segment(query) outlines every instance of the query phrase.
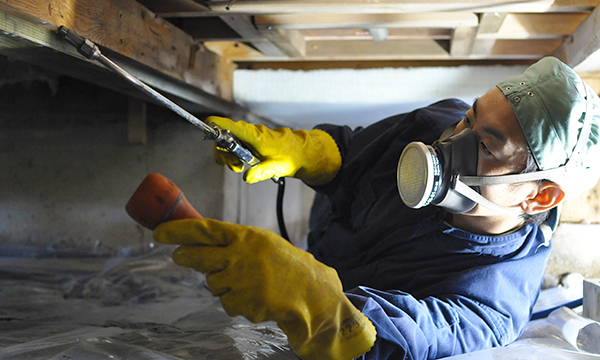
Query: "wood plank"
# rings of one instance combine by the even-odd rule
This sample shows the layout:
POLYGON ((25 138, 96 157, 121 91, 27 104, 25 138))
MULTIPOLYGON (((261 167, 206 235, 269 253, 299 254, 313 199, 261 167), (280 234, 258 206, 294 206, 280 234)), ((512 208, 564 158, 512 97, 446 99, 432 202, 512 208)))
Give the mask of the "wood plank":
MULTIPOLYGON (((136 97, 149 102, 154 101, 124 80, 97 63, 82 58, 73 47, 56 34, 56 25, 15 8, 0 2, 0 53, 11 59, 15 59, 101 86, 132 97, 136 97)), ((237 118, 256 123, 271 123, 266 119, 256 116, 243 107, 158 71, 104 48, 103 51, 128 72, 164 94, 190 112, 200 114, 212 113, 237 118)), ((202 71, 209 77, 216 79, 214 72, 219 70, 217 65, 206 63, 202 71)), ((216 87, 215 92, 219 93, 220 82, 215 80, 212 85, 216 87)), ((202 61, 207 58, 199 55, 197 65, 202 65, 202 61)), ((206 47, 199 47, 197 51, 201 52, 206 51, 206 47)), ((231 78, 224 83, 232 83, 231 78)), ((218 72, 222 76, 224 72, 218 72)))
MULTIPOLYGON (((558 39, 536 40, 504 40, 496 40, 490 52, 486 54, 482 54, 473 52, 474 55, 493 56, 499 56, 508 57, 513 56, 518 57, 518 55, 529 55, 542 57, 550 54, 561 44, 562 40, 558 39)), ((483 40, 476 40, 476 43, 481 41, 483 40)))
POLYGON ((259 30, 263 35, 279 47, 281 51, 291 58, 305 58, 305 51, 306 43, 304 38, 300 32, 296 30, 274 29, 259 30))
POLYGON ((479 25, 477 31, 478 35, 487 34, 494 34, 498 32, 502 25, 507 15, 506 13, 501 13, 495 12, 491 13, 487 12, 479 15, 479 25))
POLYGON ((539 38, 540 35, 553 35, 564 36, 572 34, 589 15, 589 12, 578 12, 576 13, 558 13, 536 14, 508 14, 495 35, 498 38, 539 38))
MULTIPOLYGON (((305 41, 316 40, 364 40, 372 38, 369 32, 364 29, 313 29, 309 30, 299 30, 305 41)), ((387 39, 390 40, 415 39, 427 39, 450 40, 452 33, 452 29, 426 28, 389 28, 387 39)))
POLYGON ((275 42, 271 41, 260 32, 257 30, 249 16, 243 15, 233 15, 220 16, 221 20, 228 24, 233 30, 240 34, 242 38, 248 42, 255 48, 266 56, 273 57, 279 57, 286 58, 286 53, 279 48, 275 42))
POLYGON ((477 37, 474 42, 471 53, 472 55, 481 56, 485 57, 491 55, 494 47, 496 43, 496 39, 494 38, 488 39, 484 39, 477 37))
POLYGON ((448 51, 449 47, 448 42, 431 40, 389 40, 381 42, 375 42, 371 40, 358 40, 341 42, 331 41, 308 41, 306 47, 306 55, 308 59, 320 59, 341 60, 360 59, 364 60, 369 59, 446 59, 450 58, 448 51))
POLYGON ((477 27, 459 27, 454 29, 451 41, 450 42, 450 55, 453 57, 462 57, 470 55, 472 50, 476 35, 477 31, 477 27))
POLYGON ((451 28, 473 26, 478 26, 478 19, 475 14, 468 12, 456 12, 454 13, 430 13, 408 14, 311 14, 307 15, 303 14, 283 15, 259 15, 255 16, 255 20, 256 26, 260 29, 293 29, 297 30, 314 29, 368 28, 415 28, 419 27, 442 28, 451 28))
MULTIPOLYGON (((560 45, 560 40, 519 40, 497 40, 490 53, 478 53, 474 51, 469 56, 450 56, 449 52, 450 48, 449 41, 443 41, 427 39, 423 40, 388 40, 381 42, 376 42, 370 40, 324 41, 306 41, 306 56, 302 58, 290 58, 286 61, 356 61, 409 60, 427 60, 431 61, 440 60, 477 60, 494 59, 498 61, 512 60, 518 63, 533 63, 529 60, 536 60, 544 56, 560 45)), ((213 42, 204 44, 222 56, 237 62, 267 61, 272 62, 278 60, 266 56, 242 43, 232 42, 213 42)), ((476 40, 476 44, 482 40, 476 40)))
POLYGON ((571 67, 575 67, 581 63, 587 58, 600 50, 600 7, 597 7, 563 43, 560 47, 553 52, 553 55, 560 59, 571 67))
MULTIPOLYGON (((552 6, 554 0, 513 1, 495 0, 406 0, 402 1, 390 0, 367 1, 363 0, 288 0, 284 1, 276 0, 237 0, 230 10, 226 10, 227 1, 220 2, 208 5, 213 13, 223 13, 228 11, 234 13, 255 14, 335 14, 344 13, 363 14, 438 12, 463 11, 478 13, 483 12, 545 12, 552 6)), ((201 12, 189 15, 202 16, 201 12)))
POLYGON ((253 48, 241 42, 205 42, 204 45, 213 52, 218 54, 223 57, 232 61, 259 61, 270 60, 274 61, 281 60, 280 58, 270 58, 253 48))
POLYGON ((506 17, 507 13, 492 12, 494 13, 484 13, 479 15, 479 25, 477 29, 476 39, 477 41, 474 40, 471 50, 472 54, 486 55, 490 54, 495 44, 495 36, 502 25, 506 17), (490 38, 486 40, 482 40, 482 36, 490 36, 490 38))
POLYGON ((169 1, 161 0, 136 0, 138 2, 146 7, 153 12, 158 13, 162 12, 173 13, 175 12, 208 11, 211 9, 198 3, 192 0, 167 0, 169 1))
POLYGON ((560 12, 583 11, 591 11, 600 4, 600 0, 555 0, 551 7, 550 6, 549 12, 560 12))
POLYGON ((132 0, 0 0, 1 3, 27 13, 57 27, 64 25, 80 35, 88 38, 96 43, 163 73, 197 87, 212 94, 222 96, 227 99, 232 97, 231 83, 227 83, 233 70, 233 64, 204 49, 195 55, 196 64, 190 67, 189 59, 198 48, 193 39, 181 30, 165 20, 157 17, 142 5, 132 0), (212 71, 205 71, 208 67, 212 71))
POLYGON ((189 18, 179 19, 179 27, 196 41, 238 41, 242 40, 242 36, 240 35, 222 20, 218 17, 203 17, 201 18, 189 18))

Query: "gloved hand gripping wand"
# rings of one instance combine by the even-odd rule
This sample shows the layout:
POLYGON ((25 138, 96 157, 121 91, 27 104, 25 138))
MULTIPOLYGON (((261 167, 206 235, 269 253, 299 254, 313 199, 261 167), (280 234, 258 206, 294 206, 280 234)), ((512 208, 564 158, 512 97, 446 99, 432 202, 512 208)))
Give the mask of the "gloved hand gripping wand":
POLYGON ((215 141, 218 146, 237 156, 243 162, 251 166, 257 165, 261 161, 250 151, 244 147, 240 140, 233 136, 229 131, 220 129, 214 125, 208 125, 191 114, 126 71, 102 54, 97 45, 88 39, 82 37, 74 33, 62 25, 58 30, 58 34, 74 46, 80 54, 89 59, 97 61, 107 68, 125 79, 137 88, 180 116, 192 124, 204 131, 208 139, 215 141))
MULTIPOLYGON (((113 72, 119 75, 140 90, 189 122, 204 131, 208 139, 213 140, 220 147, 235 155, 243 162, 251 166, 257 165, 261 161, 251 151, 245 148, 241 141, 234 136, 227 130, 222 130, 213 124, 207 124, 197 118, 185 110, 123 69, 101 53, 97 45, 88 39, 81 37, 73 32, 61 25, 57 31, 59 35, 73 45, 81 55, 91 60, 97 61, 113 72)), ((281 178, 272 178, 278 184, 277 205, 277 217, 282 237, 289 240, 283 217, 283 197, 285 186, 285 181, 283 177, 281 178)), ((137 220, 147 227, 143 221, 137 220)))

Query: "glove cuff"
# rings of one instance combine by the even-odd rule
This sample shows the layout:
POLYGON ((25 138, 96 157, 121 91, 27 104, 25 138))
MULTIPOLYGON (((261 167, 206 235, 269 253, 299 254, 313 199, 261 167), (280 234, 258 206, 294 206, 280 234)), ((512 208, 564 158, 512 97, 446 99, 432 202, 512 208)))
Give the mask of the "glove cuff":
POLYGON ((313 129, 308 132, 312 146, 307 149, 313 153, 307 157, 313 161, 305 163, 295 176, 303 181, 307 184, 313 186, 319 186, 324 185, 334 179, 341 167, 342 163, 342 159, 340 151, 334 139, 325 131, 318 129, 313 129))

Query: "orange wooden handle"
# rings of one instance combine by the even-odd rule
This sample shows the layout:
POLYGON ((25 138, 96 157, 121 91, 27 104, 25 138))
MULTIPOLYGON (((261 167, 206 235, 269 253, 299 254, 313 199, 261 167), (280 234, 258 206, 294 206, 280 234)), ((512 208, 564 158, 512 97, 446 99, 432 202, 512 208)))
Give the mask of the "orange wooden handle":
POLYGON ((172 220, 190 218, 201 219, 202 217, 193 207, 184 196, 182 191, 171 181, 162 175, 157 173, 150 173, 142 182, 129 200, 125 207, 128 214, 137 222, 148 229, 153 230, 161 223, 172 220))

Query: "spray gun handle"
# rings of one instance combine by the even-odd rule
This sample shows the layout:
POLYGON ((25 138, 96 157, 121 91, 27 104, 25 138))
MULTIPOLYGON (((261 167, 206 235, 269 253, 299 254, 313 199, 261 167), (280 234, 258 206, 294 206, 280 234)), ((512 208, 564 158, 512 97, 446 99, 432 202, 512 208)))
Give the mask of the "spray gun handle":
POLYGON ((224 149, 238 157, 241 161, 251 166, 254 166, 260 163, 260 159, 254 155, 251 151, 246 148, 242 142, 229 131, 220 129, 213 123, 209 124, 218 134, 216 138, 212 139, 218 146, 224 149))
MULTIPOLYGON (((230 131, 221 129, 212 123, 208 126, 212 126, 215 130, 219 134, 217 138, 211 139, 220 147, 235 155, 243 162, 251 166, 255 166, 262 161, 251 152, 251 151, 247 149, 243 142, 233 135, 230 131)), ((283 186, 284 182, 283 178, 273 177, 271 181, 283 186)))

